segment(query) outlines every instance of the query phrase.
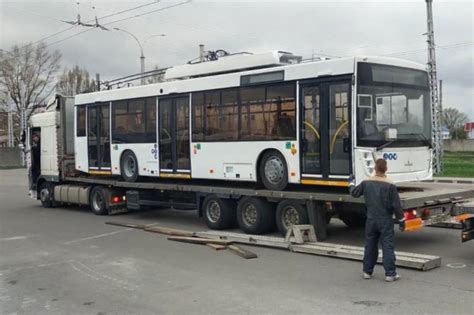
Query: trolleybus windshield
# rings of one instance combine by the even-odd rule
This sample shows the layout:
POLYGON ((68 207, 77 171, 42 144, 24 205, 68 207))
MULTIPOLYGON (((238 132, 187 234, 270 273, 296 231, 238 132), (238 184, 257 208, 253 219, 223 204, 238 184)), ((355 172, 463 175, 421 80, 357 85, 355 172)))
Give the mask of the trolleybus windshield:
POLYGON ((358 63, 357 112, 357 145, 367 147, 378 147, 382 146, 401 147, 430 146, 429 140, 431 136, 430 103, 428 77, 425 71, 399 67, 365 63, 358 63))

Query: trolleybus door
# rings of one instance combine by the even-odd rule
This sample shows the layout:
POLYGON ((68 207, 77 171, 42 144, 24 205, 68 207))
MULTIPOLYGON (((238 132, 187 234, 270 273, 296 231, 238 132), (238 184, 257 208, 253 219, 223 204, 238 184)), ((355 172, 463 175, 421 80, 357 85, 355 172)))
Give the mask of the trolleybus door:
POLYGON ((301 182, 309 184, 328 184, 327 180, 345 178, 350 174, 350 105, 350 81, 345 80, 318 81, 301 84, 300 107, 301 117, 301 182))
POLYGON ((110 107, 109 103, 104 103, 106 104, 92 105, 87 107, 88 119, 87 127, 89 168, 92 172, 95 170, 110 170, 111 166, 110 153, 110 121, 109 116, 110 107))
POLYGON ((189 96, 184 97, 168 98, 159 100, 159 124, 160 130, 159 134, 160 160, 160 176, 167 177, 177 177, 190 178, 190 149, 189 126, 189 96))

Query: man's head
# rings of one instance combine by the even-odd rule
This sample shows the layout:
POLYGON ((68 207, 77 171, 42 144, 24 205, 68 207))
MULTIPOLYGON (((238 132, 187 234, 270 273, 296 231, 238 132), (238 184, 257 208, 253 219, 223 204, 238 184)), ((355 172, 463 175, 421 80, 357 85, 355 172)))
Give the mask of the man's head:
POLYGON ((375 162, 375 170, 376 174, 381 175, 385 175, 385 174, 387 170, 387 164, 386 160, 382 159, 377 159, 375 162))
POLYGON ((32 136, 32 141, 33 143, 37 143, 39 142, 39 138, 38 134, 34 133, 32 136))

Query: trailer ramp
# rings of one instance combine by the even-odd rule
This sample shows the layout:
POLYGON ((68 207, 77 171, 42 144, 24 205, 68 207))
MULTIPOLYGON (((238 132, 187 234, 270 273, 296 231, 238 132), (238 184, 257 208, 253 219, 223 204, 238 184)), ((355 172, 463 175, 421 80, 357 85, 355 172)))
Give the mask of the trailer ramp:
MULTIPOLYGON (((258 246, 270 247, 274 248, 287 249, 293 252, 354 260, 359 261, 363 260, 364 247, 360 247, 322 242, 306 242, 303 244, 294 244, 292 240, 286 242, 284 237, 279 237, 255 235, 249 235, 240 233, 216 231, 205 231, 203 232, 196 232, 195 235, 199 237, 211 238, 232 241, 236 243, 258 246)), ((396 266, 406 268, 427 271, 441 266, 441 257, 437 256, 396 251, 396 266)), ((380 250, 379 255, 378 264, 382 263, 382 252, 380 250)))

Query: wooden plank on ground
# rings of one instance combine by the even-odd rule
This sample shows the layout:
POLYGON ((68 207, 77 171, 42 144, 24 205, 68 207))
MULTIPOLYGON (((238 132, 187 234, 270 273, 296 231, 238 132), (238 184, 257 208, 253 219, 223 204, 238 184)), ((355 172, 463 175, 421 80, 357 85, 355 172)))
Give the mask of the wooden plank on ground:
POLYGON ((198 237, 190 237, 174 236, 170 236, 169 235, 168 240, 183 242, 197 244, 209 244, 207 243, 214 244, 222 245, 226 246, 229 245, 233 243, 232 241, 213 239, 209 239, 198 237))
POLYGON ((237 245, 228 245, 227 248, 233 252, 241 257, 246 259, 250 259, 257 258, 257 256, 256 254, 237 245))
POLYGON ((288 249, 290 244, 283 239, 285 238, 268 236, 254 235, 248 235, 240 233, 231 232, 213 231, 206 231, 204 232, 195 232, 195 235, 200 237, 233 241, 234 243, 247 244, 259 246, 265 246, 275 248, 281 248, 288 249))
POLYGON ((208 243, 206 245, 211 248, 217 251, 226 249, 228 247, 224 245, 223 245, 208 243))
POLYGON ((108 221, 109 222, 105 222, 105 224, 109 225, 125 227, 137 229, 144 229, 148 227, 155 225, 153 224, 147 224, 149 225, 141 224, 137 224, 124 222, 108 221))
POLYGON ((146 231, 161 234, 172 236, 192 237, 194 236, 194 232, 190 231, 177 229, 164 227, 156 226, 150 226, 152 227, 147 227, 143 229, 146 231))
MULTIPOLYGON (((311 244, 291 245, 291 250, 295 252, 325 256, 342 258, 361 261, 363 260, 364 250, 362 247, 346 246, 348 247, 340 246, 328 246, 328 244, 312 243, 311 244)), ((408 253, 395 252, 396 258, 396 265, 400 267, 423 270, 429 270, 441 266, 441 258, 438 256, 421 255, 408 253), (423 256, 425 257, 418 257, 423 256)), ((378 264, 382 263, 382 253, 380 250, 379 253, 378 264)))
MULTIPOLYGON (((221 240, 229 240, 235 243, 259 246, 263 246, 277 248, 284 248, 289 249, 294 252, 310 254, 362 261, 364 249, 363 247, 328 243, 324 242, 306 243, 300 245, 292 244, 285 242, 284 238, 280 237, 263 236, 255 235, 248 235, 240 233, 217 231, 206 231, 204 232, 195 232, 197 236, 221 240)), ((396 251, 396 266, 421 270, 429 270, 441 266, 441 258, 438 256, 396 251)), ((378 264, 381 262, 382 253, 380 251, 378 264)))

